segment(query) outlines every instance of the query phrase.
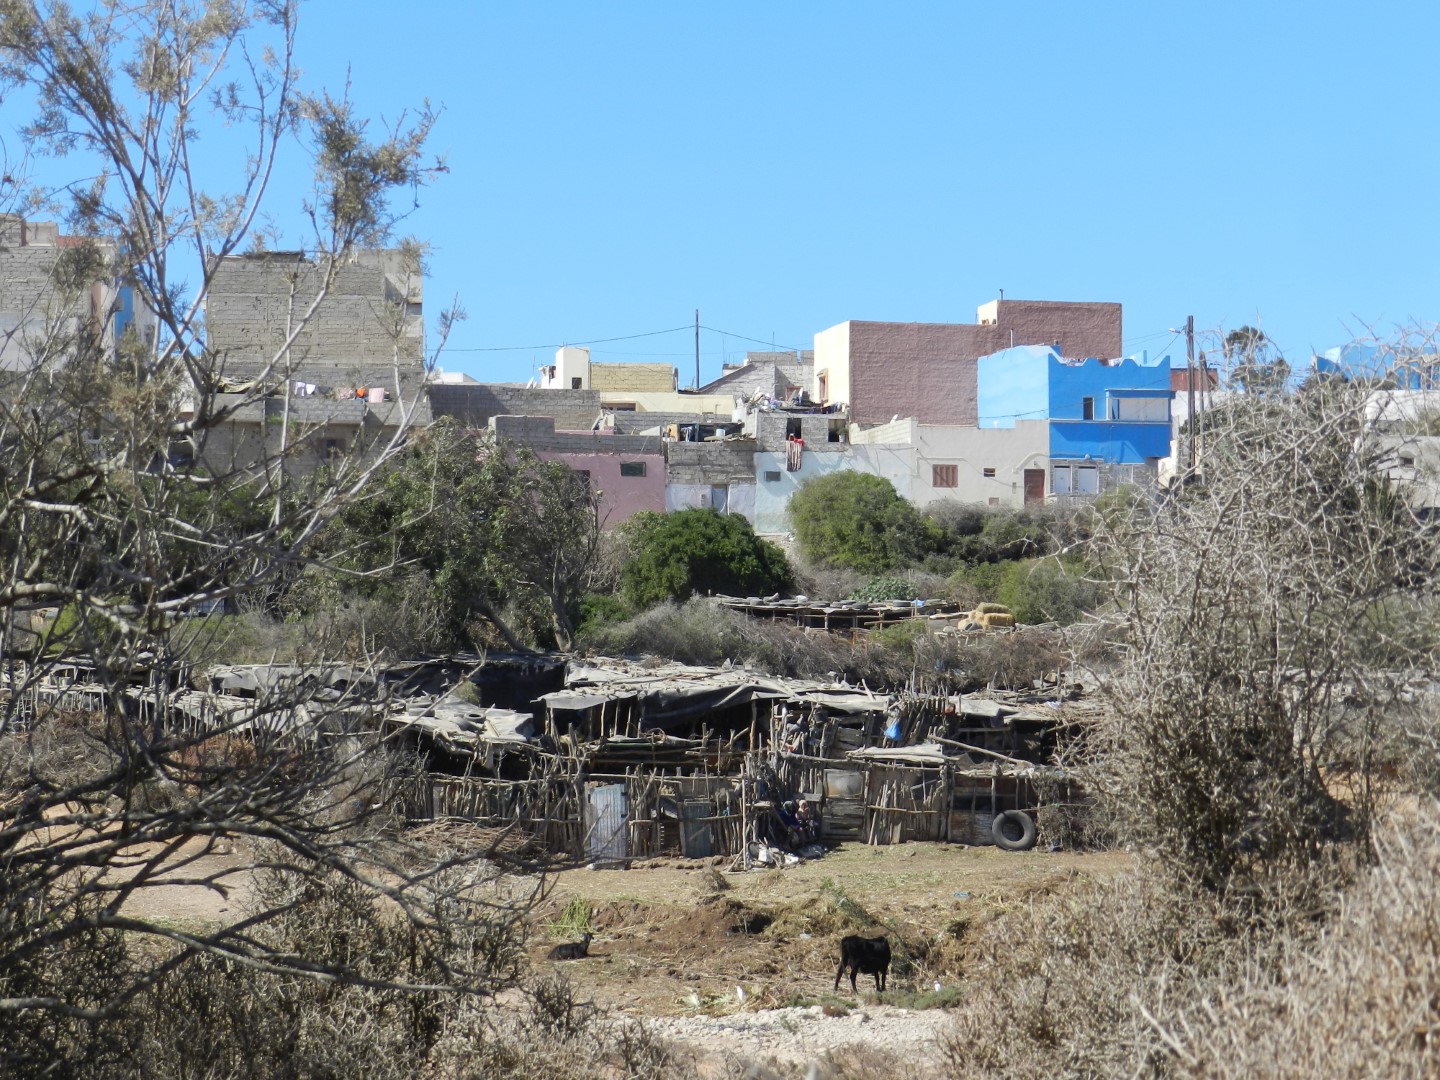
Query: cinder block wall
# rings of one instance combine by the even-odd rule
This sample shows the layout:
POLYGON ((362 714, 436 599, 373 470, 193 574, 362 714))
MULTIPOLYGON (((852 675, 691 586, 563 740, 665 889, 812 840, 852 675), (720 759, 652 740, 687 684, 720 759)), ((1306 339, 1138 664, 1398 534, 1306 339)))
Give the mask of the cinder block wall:
MULTIPOLYGON (((422 374, 423 336, 419 274, 397 277, 393 253, 375 252, 338 268, 327 296, 297 336, 289 357, 296 378, 327 386, 394 386, 397 354, 401 378, 407 383, 422 374)), ((223 374, 234 380, 258 377, 315 298, 324 280, 321 267, 294 254, 276 254, 223 258, 216 267, 212 287, 206 299, 207 344, 218 354, 223 374)))
POLYGON ((590 389, 597 391, 669 392, 675 390, 675 376, 673 367, 667 364, 626 363, 622 364, 602 364, 592 363, 590 367, 590 389))
POLYGON ((563 431, 589 431, 603 409, 598 395, 595 391, 528 388, 495 384, 446 385, 436 384, 429 388, 431 408, 435 416, 452 416, 466 427, 479 428, 488 426, 491 419, 497 416, 549 417, 553 420, 555 429, 563 431))

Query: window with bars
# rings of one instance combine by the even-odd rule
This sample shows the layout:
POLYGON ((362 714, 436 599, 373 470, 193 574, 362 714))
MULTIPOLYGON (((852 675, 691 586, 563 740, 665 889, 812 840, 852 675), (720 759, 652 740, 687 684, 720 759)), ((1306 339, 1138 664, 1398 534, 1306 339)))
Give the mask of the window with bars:
POLYGON ((933 464, 932 469, 932 486, 938 488, 953 488, 958 486, 958 466, 954 464, 933 464))
POLYGON ((646 477, 646 462, 622 462, 620 465, 620 475, 623 477, 646 477))

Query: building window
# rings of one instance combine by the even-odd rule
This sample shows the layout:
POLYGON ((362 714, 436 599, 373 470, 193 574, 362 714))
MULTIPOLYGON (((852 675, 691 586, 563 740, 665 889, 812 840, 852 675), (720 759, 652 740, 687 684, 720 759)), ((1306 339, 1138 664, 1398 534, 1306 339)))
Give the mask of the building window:
POLYGON ((1000 501, 999 497, 992 496, 988 498, 988 505, 992 506, 996 506, 1000 505, 1000 501))
POLYGON ((958 466, 953 464, 934 464, 932 468, 932 486, 938 488, 954 488, 958 486, 958 466))
POLYGON ((787 418, 786 423, 786 439, 798 439, 802 438, 802 421, 798 418, 787 418))
POLYGON ((770 483, 780 482, 782 474, 779 470, 766 470, 764 473, 765 482, 770 483))
POLYGON ((620 465, 620 475, 623 477, 646 477, 646 462, 622 462, 620 465))
POLYGON ((575 390, 579 390, 583 388, 583 377, 571 377, 571 389, 575 390))
POLYGON ((1094 397, 1084 397, 1082 400, 1082 420, 1091 421, 1095 420, 1094 409, 1094 397))
POLYGON ((982 473, 985 478, 995 478, 996 474, 996 469, 992 467, 990 468, 983 468, 982 473))
POLYGON ((842 420, 833 420, 828 423, 827 432, 827 441, 830 443, 840 443, 845 441, 846 429, 846 421, 842 420))
POLYGON ((1110 419, 1119 421, 1138 422, 1169 422, 1169 397, 1130 397, 1120 396, 1109 399, 1110 419))
POLYGON ((818 399, 821 404, 826 404, 829 400, 829 386, 828 371, 818 373, 817 380, 817 391, 818 399))
POLYGON ((610 411, 636 411, 636 404, 632 402, 617 402, 604 404, 604 408, 610 411))
POLYGON ((1059 495, 1094 495, 1099 493, 1099 470, 1097 466, 1077 465, 1057 465, 1052 470, 1052 493, 1059 495))

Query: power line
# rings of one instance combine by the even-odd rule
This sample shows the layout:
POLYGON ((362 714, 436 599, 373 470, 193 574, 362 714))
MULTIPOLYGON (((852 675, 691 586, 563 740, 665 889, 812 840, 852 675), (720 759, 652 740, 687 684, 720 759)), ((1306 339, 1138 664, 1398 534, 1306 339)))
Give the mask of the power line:
POLYGON ((778 345, 772 341, 768 341, 726 331, 702 324, 701 328, 721 335, 768 346, 772 349, 781 349, 788 352, 799 352, 805 350, 795 347, 778 345))
POLYGON ((646 338, 692 329, 692 325, 688 324, 678 327, 637 334, 627 335, 598 339, 580 340, 520 346, 459 348, 446 346, 444 353, 463 353, 525 351, 597 344, 646 338))

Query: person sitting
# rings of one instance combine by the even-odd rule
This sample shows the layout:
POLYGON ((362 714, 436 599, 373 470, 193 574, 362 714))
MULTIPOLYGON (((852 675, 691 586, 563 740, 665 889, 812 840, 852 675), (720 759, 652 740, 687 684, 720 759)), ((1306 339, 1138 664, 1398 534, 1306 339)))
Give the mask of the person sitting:
POLYGON ((815 843, 819 838, 819 823, 808 800, 800 799, 796 805, 796 821, 802 844, 806 845, 815 843))
POLYGON ((792 801, 786 801, 774 811, 779 824, 779 835, 778 839, 782 846, 792 850, 803 843, 803 834, 799 820, 796 814, 796 804, 792 801))

